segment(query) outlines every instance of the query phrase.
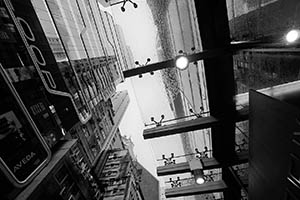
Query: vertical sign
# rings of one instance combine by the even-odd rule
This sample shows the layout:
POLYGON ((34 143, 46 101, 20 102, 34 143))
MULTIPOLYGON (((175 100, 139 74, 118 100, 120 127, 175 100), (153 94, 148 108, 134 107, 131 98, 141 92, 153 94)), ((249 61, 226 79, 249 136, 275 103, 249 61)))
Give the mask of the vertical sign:
POLYGON ((52 52, 37 16, 30 0, 2 0, 5 4, 6 8, 11 19, 16 27, 16 30, 19 34, 29 54, 35 68, 40 78, 48 93, 47 94, 49 100, 54 106, 62 123, 63 127, 67 130, 71 129, 80 119, 78 110, 76 109, 74 100, 67 87, 60 72, 54 56, 52 52))
POLYGON ((61 129, 59 126, 60 122, 55 113, 52 114, 50 110, 51 103, 49 103, 44 86, 40 78, 28 51, 17 28, 4 5, 3 0, 0 0, 0 61, 1 67, 9 76, 9 81, 15 88, 22 101, 25 105, 38 128, 50 147, 51 147, 55 144, 57 140, 63 136, 61 129))
POLYGON ((30 182, 33 177, 44 167, 51 158, 51 154, 49 149, 41 137, 27 110, 15 90, 2 66, 0 64, 0 91, 1 95, 0 102, 0 168, 8 178, 15 186, 20 187, 25 185, 30 182))

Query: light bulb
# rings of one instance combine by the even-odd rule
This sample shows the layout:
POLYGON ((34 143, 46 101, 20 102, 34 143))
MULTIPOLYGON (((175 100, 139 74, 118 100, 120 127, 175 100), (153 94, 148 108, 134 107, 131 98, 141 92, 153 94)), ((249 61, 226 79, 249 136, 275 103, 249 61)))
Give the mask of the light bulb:
POLYGON ((188 66, 189 62, 186 56, 181 56, 177 58, 175 63, 176 67, 182 70, 186 69, 188 66))
POLYGON ((202 178, 204 177, 199 177, 196 179, 196 183, 198 184, 202 184, 206 181, 202 178))
POLYGON ((290 31, 286 34, 286 41, 289 43, 294 43, 295 41, 299 39, 300 35, 299 30, 294 29, 290 31))

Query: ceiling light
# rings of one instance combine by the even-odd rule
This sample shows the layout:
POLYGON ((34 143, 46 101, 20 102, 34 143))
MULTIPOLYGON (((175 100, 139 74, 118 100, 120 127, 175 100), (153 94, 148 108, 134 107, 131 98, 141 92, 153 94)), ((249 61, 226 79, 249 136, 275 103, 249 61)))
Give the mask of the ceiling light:
POLYGON ((196 183, 199 184, 203 184, 205 181, 203 177, 199 177, 196 179, 196 183))
POLYGON ((286 41, 289 43, 293 43, 299 39, 300 35, 300 31, 295 29, 294 29, 290 31, 286 34, 286 41))
POLYGON ((181 70, 183 70, 187 68, 189 63, 189 61, 186 56, 181 56, 177 57, 177 58, 175 62, 176 67, 180 69, 181 70))

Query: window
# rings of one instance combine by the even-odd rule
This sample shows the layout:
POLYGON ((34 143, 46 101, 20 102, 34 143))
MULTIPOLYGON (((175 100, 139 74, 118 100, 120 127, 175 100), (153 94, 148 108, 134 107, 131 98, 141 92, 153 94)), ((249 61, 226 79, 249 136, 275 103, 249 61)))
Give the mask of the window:
POLYGON ((109 171, 105 173, 104 174, 105 177, 116 176, 117 175, 117 171, 109 171))
POLYGON ((67 170, 65 166, 62 166, 59 170, 54 176, 55 176, 55 178, 60 185, 63 181, 68 175, 67 170))

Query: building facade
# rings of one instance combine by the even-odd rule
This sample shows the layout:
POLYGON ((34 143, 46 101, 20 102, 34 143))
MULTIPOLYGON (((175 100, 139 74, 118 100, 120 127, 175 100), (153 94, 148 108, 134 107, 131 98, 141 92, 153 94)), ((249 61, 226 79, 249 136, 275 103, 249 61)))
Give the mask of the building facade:
POLYGON ((64 142, 60 147, 53 155, 51 160, 45 169, 38 174, 34 181, 30 184, 19 194, 14 199, 60 199, 62 200, 67 199, 100 199, 102 194, 100 186, 94 178, 92 174, 91 169, 88 164, 85 158, 78 145, 76 140, 71 140, 64 142))
POLYGON ((122 140, 124 144, 125 149, 127 149, 128 150, 131 157, 134 161, 137 161, 137 158, 135 154, 134 155, 134 150, 133 150, 134 148, 134 144, 131 138, 132 137, 122 136, 122 140))
POLYGON ((105 189, 104 200, 135 200, 144 199, 143 195, 142 195, 139 183, 138 172, 136 167, 133 162, 128 150, 112 150, 107 152, 106 158, 105 160, 105 164, 102 171, 98 176, 102 184, 106 186, 105 189))
POLYGON ((117 24, 116 24, 115 28, 118 35, 120 46, 123 53, 124 58, 126 62, 126 65, 123 71, 133 68, 135 65, 134 60, 132 54, 132 52, 130 48, 126 43, 125 37, 121 26, 117 24))
POLYGON ((117 127, 129 102, 128 94, 126 104, 122 106, 122 111, 114 111, 112 99, 116 92, 116 85, 122 81, 121 65, 126 65, 120 56, 121 51, 117 41, 113 18, 101 10, 96 1, 78 1, 73 2, 57 0, 31 1, 0 0, 1 61, 1 90, 5 94, 11 93, 11 97, 3 98, 1 102, 1 127, 0 132, 2 145, 1 158, 5 158, 1 165, 0 181, 1 186, 0 199, 6 199, 100 199, 103 195, 102 187, 93 170, 102 152, 115 147, 122 148, 121 137, 117 127), (18 147, 11 143, 11 148, 7 144, 8 139, 14 141, 18 147), (3 153, 11 149, 10 158, 3 153), (5 127, 15 127, 14 133, 5 127), (6 106, 8 102, 13 102, 11 107, 6 106), (25 118, 17 113, 25 113, 25 118), (28 132, 31 126, 34 131, 28 132), (20 156, 13 156, 16 152, 20 156), (114 121, 117 114, 118 120, 114 121))
POLYGON ((119 124, 124 115, 127 108, 129 104, 129 96, 127 91, 119 91, 115 93, 115 94, 112 98, 112 105, 114 112, 114 121, 118 124, 119 124))
POLYGON ((138 162, 136 160, 136 163, 138 171, 140 178, 140 184, 141 190, 145 199, 146 200, 156 200, 160 199, 160 191, 159 182, 145 167, 138 162))

